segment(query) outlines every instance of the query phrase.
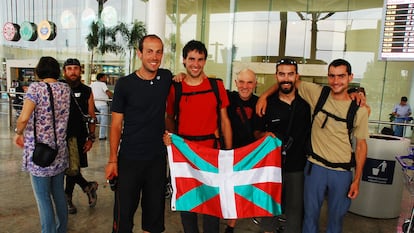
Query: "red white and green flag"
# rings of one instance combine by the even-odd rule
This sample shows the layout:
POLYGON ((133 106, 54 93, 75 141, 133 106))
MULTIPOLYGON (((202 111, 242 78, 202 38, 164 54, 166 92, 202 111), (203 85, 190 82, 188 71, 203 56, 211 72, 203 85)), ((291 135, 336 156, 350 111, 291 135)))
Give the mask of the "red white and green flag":
POLYGON ((209 148, 184 139, 171 133, 172 143, 168 148, 169 165, 173 192, 171 200, 171 210, 176 211, 187 211, 211 215, 221 218, 232 219, 281 215, 281 210, 282 177, 281 172, 281 142, 278 138, 266 137, 246 146, 232 150, 222 150, 209 148))

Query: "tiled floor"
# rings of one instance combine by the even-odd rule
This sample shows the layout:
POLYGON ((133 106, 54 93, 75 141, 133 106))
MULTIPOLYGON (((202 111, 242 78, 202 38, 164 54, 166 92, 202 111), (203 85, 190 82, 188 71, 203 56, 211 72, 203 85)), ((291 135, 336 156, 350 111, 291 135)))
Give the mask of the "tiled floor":
MULTIPOLYGON (((6 111, 4 107, 0 106, 0 150, 0 232, 9 233, 31 233, 40 232, 40 227, 37 209, 30 183, 28 174, 21 171, 21 155, 22 151, 13 145, 11 139, 13 135, 12 131, 8 125, 6 111)), ((111 229, 113 198, 113 193, 105 182, 104 169, 109 150, 108 141, 97 141, 89 155, 89 159, 90 163, 89 168, 83 169, 83 175, 90 180, 95 180, 99 183, 98 196, 98 202, 95 208, 89 208, 87 204, 87 197, 77 186, 75 189, 74 198, 74 203, 78 208, 78 214, 69 216, 69 233, 109 233, 111 229)), ((392 233, 397 232, 397 226, 400 219, 375 219, 363 217, 350 213, 345 216, 343 233, 392 233)), ((171 233, 178 233, 183 232, 181 227, 179 214, 169 210, 168 202, 167 200, 166 223, 166 232, 171 233)), ((253 224, 250 219, 243 219, 238 221, 235 232, 242 233, 246 233, 261 232, 259 227, 253 224)), ((409 208, 412 207, 408 193, 404 192, 405 203, 402 210, 404 217, 408 215, 409 208)), ((135 219, 135 232, 141 232, 140 227, 140 211, 137 211, 135 219)), ((327 217, 326 210, 321 214, 321 230, 324 230, 327 217)), ((221 226, 223 232, 225 222, 223 220, 221 226)))

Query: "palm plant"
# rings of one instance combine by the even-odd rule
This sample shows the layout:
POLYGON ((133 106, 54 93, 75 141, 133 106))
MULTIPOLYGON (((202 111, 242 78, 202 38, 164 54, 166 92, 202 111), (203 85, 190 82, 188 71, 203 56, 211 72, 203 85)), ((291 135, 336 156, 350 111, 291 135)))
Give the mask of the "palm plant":
POLYGON ((98 22, 92 22, 91 27, 91 32, 87 35, 86 40, 88 46, 88 50, 91 51, 91 65, 93 68, 93 61, 94 53, 99 52, 102 56, 106 53, 115 53, 116 55, 121 54, 123 57, 128 49, 130 58, 129 61, 129 67, 131 67, 131 56, 133 61, 132 64, 135 65, 136 57, 131 53, 135 53, 138 48, 138 42, 146 33, 146 29, 144 23, 140 21, 135 20, 130 30, 128 25, 124 23, 120 23, 114 27, 108 28, 98 22))
MULTIPOLYGON (((140 21, 135 20, 131 29, 128 40, 128 44, 129 54, 130 58, 132 58, 132 70, 134 70, 136 62, 136 58, 135 54, 137 53, 138 47, 138 42, 147 34, 146 29, 144 23, 140 21)), ((131 71, 131 63, 130 61, 129 67, 129 71, 131 71)))
MULTIPOLYGON (((90 59, 91 69, 93 69, 93 63, 95 50, 98 46, 99 42, 99 27, 98 22, 92 22, 90 28, 91 32, 87 35, 86 40, 89 52, 90 50, 91 52, 91 57, 90 59)), ((89 75, 89 79, 90 81, 91 72, 90 70, 89 75)))

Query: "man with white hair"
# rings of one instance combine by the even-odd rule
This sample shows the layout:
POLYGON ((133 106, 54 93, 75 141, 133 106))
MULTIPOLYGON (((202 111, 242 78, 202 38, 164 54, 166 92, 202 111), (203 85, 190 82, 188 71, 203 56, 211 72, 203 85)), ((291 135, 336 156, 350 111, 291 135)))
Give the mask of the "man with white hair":
MULTIPOLYGON (((252 143, 255 139, 253 132, 253 117, 255 113, 255 106, 258 98, 254 93, 257 83, 256 73, 250 69, 242 69, 237 75, 235 80, 235 84, 237 88, 237 91, 227 92, 230 103, 227 109, 231 125, 232 130, 233 148, 241 147, 252 143)), ((224 233, 233 233, 236 222, 236 219, 229 219, 224 233)))

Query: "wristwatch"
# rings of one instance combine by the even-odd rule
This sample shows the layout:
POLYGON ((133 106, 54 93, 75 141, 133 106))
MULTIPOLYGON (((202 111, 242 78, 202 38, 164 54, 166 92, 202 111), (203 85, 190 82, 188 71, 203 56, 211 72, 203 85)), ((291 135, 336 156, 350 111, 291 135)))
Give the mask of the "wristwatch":
POLYGON ((92 118, 92 116, 88 121, 88 123, 92 124, 96 124, 97 123, 97 119, 96 118, 92 118))
POLYGON ((88 137, 86 138, 89 140, 93 142, 95 142, 96 137, 94 133, 89 133, 88 137))
POLYGON ((14 132, 18 135, 23 135, 23 130, 20 130, 20 131, 16 128, 15 127, 14 132))

